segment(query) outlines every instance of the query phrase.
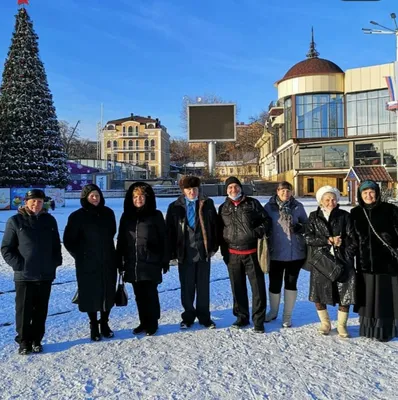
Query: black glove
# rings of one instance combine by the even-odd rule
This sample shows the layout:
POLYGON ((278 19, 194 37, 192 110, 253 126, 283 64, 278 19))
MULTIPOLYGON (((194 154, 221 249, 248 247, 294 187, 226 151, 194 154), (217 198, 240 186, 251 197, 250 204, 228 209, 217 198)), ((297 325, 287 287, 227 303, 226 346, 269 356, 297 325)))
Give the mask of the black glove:
POLYGON ((171 266, 167 263, 166 263, 164 264, 163 264, 162 268, 163 274, 165 274, 169 271, 170 267, 171 266))
POLYGON ((254 231, 257 238, 259 239, 263 238, 265 234, 265 230, 263 226, 260 226, 256 228, 255 227, 254 231))
POLYGON ((295 233, 302 233, 303 231, 303 224, 299 223, 295 223, 297 224, 294 224, 292 228, 294 234, 295 233))

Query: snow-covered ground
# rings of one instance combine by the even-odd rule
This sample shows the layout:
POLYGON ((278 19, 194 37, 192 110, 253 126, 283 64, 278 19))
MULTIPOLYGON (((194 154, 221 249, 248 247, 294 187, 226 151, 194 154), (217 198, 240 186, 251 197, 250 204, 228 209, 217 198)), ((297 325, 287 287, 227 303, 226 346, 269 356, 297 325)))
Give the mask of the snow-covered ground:
MULTIPOLYGON (((281 328, 281 317, 265 325, 266 335, 253 334, 250 328, 237 331, 229 328, 234 319, 232 312, 232 299, 227 270, 218 252, 212 262, 211 287, 211 302, 212 316, 217 325, 216 330, 205 330, 196 323, 191 330, 179 331, 181 307, 177 267, 172 267, 159 288, 162 313, 159 332, 153 337, 133 336, 131 330, 139 323, 131 286, 128 287, 130 300, 127 307, 116 307, 112 310, 110 324, 115 332, 115 338, 94 343, 89 340, 89 326, 87 316, 79 311, 71 302, 76 286, 73 259, 63 250, 63 265, 59 269, 52 291, 46 334, 44 340, 44 353, 22 357, 17 354, 17 347, 13 339, 15 335, 14 314, 14 288, 11 269, 1 260, 0 271, 0 399, 11 399, 250 399, 397 399, 398 383, 397 361, 398 357, 398 340, 382 343, 358 337, 358 317, 352 313, 349 320, 349 331, 353 338, 340 339, 334 329, 330 336, 324 337, 317 334, 318 321, 314 305, 307 300, 309 275, 305 270, 301 272, 299 280, 299 294, 293 320, 294 326, 289 329, 281 328)), ((80 206, 78 200, 67 200, 67 207, 53 211, 62 234, 69 214, 80 206)), ((113 208, 118 219, 122 212, 123 199, 107 199, 107 205, 113 208)), ((4 230, 6 219, 16 211, 0 212, 0 231, 4 230)), ((308 213, 316 208, 314 199, 302 199, 308 213)), ((172 199, 158 199, 158 208, 165 212, 172 199)), ((331 317, 335 326, 337 309, 330 309, 331 317)), ((223 198, 214 198, 217 205, 221 204, 223 198)), ((267 198, 259 198, 263 205, 267 198)))

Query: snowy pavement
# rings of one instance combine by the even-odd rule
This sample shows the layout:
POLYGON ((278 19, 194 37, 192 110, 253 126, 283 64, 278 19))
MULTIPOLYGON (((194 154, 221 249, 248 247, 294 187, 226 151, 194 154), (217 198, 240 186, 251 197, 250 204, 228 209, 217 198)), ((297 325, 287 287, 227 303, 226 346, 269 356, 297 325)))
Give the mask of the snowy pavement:
MULTIPOLYGON (((131 286, 128 287, 130 301, 128 307, 116 307, 112 310, 110 324, 115 333, 115 338, 93 343, 89 339, 89 325, 87 317, 70 302, 76 289, 73 259, 63 250, 64 263, 59 269, 51 294, 46 336, 43 341, 44 353, 22 357, 17 354, 17 346, 13 340, 15 335, 14 314, 14 288, 11 269, 0 259, 0 399, 253 399, 397 399, 398 383, 397 361, 398 357, 398 340, 382 343, 358 337, 358 319, 356 314, 350 313, 349 331, 353 338, 340 339, 334 328, 330 336, 320 336, 317 332, 318 320, 314 305, 307 301, 309 274, 305 270, 300 273, 298 299, 293 317, 293 328, 287 329, 281 328, 281 317, 265 325, 266 335, 254 334, 250 328, 237 331, 229 327, 235 319, 232 314, 232 297, 226 268, 219 253, 213 258, 211 278, 211 302, 212 316, 217 325, 216 330, 206 330, 196 323, 190 330, 180 331, 179 326, 181 309, 179 284, 177 268, 173 266, 159 287, 162 314, 158 333, 154 337, 133 336, 131 330, 139 323, 131 286)), ((62 234, 69 214, 80 206, 78 200, 67 200, 67 207, 53 211, 62 234)), ((122 212, 123 199, 108 199, 107 203, 115 212, 118 220, 122 212)), ((16 211, 0 212, 0 231, 4 230, 6 219, 16 211)), ((313 199, 302 199, 308 213, 317 207, 313 199)), ((158 199, 158 208, 165 212, 172 199, 158 199)), ((329 308, 334 327, 337 309, 329 308)), ((223 198, 214 198, 218 206, 223 198)), ((263 205, 267 198, 259 198, 263 205)))

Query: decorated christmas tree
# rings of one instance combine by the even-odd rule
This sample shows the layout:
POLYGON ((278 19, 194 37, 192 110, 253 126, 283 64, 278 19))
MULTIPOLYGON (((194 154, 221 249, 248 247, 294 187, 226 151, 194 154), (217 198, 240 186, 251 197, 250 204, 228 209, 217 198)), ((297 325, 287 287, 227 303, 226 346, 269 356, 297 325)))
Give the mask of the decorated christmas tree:
MULTIPOLYGON (((34 31, 32 22, 25 8, 21 6, 16 17, 16 22, 11 44, 4 67, 2 83, 0 87, 0 186, 37 186, 46 185, 58 187, 65 187, 68 179, 67 160, 61 142, 58 123, 51 93, 49 89, 44 66, 39 57, 38 37, 34 31)), ((27 3, 26 0, 18 0, 18 4, 27 3)))

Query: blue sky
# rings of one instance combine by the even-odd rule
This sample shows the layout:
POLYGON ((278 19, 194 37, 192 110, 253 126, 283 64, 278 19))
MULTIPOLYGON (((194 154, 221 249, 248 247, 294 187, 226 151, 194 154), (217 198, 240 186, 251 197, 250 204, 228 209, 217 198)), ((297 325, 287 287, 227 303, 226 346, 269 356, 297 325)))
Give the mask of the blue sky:
MULTIPOLYGON (((391 0, 346 2, 339 0, 287 0, 283 1, 257 0, 55 0, 31 0, 28 10, 39 38, 40 55, 45 65, 59 119, 67 120, 73 125, 80 119, 81 136, 91 138, 96 138, 96 125, 100 118, 100 104, 104 103, 104 121, 128 116, 132 112, 139 115, 159 117, 172 137, 183 137, 180 118, 183 95, 198 96, 213 94, 238 104, 239 111, 238 120, 243 121, 265 109, 278 96, 274 84, 291 66, 305 58, 309 45, 312 25, 314 26, 315 40, 320 56, 336 63, 344 69, 390 62, 395 60, 395 39, 393 35, 363 35, 361 27, 371 27, 370 19, 392 28, 391 12, 398 13, 398 0, 391 0)), ((0 0, 0 73, 9 48, 17 8, 17 0, 0 0)))

